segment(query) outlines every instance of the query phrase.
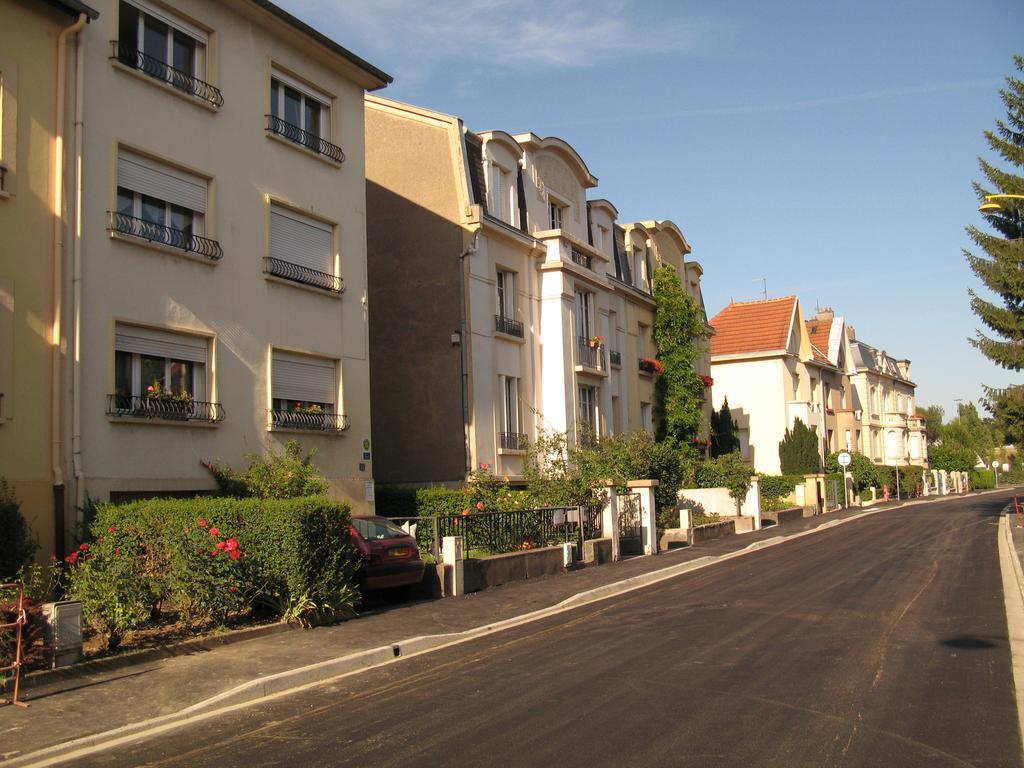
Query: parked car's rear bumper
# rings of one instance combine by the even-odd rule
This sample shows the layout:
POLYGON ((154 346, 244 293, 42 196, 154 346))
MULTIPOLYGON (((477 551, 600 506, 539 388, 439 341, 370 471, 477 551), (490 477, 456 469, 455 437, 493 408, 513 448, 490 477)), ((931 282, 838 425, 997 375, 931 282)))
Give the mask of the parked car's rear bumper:
POLYGON ((416 584, 422 581, 426 565, 422 559, 379 565, 369 566, 360 574, 361 582, 366 589, 381 589, 416 584))

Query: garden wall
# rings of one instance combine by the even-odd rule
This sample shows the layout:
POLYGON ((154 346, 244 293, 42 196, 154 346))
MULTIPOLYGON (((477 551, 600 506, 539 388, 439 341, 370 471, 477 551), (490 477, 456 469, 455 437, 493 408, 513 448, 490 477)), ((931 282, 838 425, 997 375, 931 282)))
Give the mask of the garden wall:
POLYGON ((478 591, 510 582, 548 575, 552 575, 564 572, 563 549, 560 545, 475 559, 464 560, 464 584, 466 593, 478 591))

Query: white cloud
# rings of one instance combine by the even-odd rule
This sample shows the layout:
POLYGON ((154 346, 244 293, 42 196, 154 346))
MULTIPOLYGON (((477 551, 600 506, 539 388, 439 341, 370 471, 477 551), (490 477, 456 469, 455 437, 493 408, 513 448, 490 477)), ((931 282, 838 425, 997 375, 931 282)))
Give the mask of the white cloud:
POLYGON ((522 70, 550 67, 581 68, 613 60, 656 53, 691 52, 704 42, 712 29, 708 21, 658 13, 638 15, 637 6, 614 0, 437 0, 428 3, 421 0, 279 0, 288 10, 353 50, 381 63, 387 71, 424 74, 452 62, 470 65, 485 62, 522 70))

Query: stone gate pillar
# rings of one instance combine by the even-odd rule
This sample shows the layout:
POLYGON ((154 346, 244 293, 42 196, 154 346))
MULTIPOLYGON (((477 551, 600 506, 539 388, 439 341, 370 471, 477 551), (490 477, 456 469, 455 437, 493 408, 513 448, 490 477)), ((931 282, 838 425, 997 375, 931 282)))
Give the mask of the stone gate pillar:
POLYGON ((656 503, 653 489, 659 485, 659 481, 655 479, 629 481, 627 485, 630 491, 639 495, 641 510, 641 524, 642 528, 641 541, 645 555, 657 554, 658 550, 657 524, 656 513, 656 503))
POLYGON ((613 562, 621 559, 619 539, 618 512, 618 495, 614 481, 609 480, 605 482, 605 499, 602 511, 602 537, 611 539, 612 545, 612 551, 611 558, 613 562))

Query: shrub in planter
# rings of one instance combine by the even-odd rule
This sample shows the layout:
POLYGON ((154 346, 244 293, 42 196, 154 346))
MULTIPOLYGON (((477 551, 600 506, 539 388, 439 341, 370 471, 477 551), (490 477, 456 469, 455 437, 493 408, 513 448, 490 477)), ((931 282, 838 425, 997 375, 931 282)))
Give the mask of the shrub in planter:
POLYGON ((11 580, 17 575, 20 569, 31 561, 38 547, 31 530, 20 510, 20 503, 15 496, 12 487, 4 480, 0 478, 0 582, 11 580))

